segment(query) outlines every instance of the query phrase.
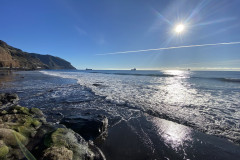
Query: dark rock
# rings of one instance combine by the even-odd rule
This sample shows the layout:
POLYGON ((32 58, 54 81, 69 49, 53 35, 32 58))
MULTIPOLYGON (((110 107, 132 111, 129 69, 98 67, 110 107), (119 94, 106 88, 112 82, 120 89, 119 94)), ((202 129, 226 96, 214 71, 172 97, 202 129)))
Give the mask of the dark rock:
POLYGON ((94 86, 98 87, 102 85, 100 84, 94 83, 93 86, 94 86))
POLYGON ((95 146, 97 145, 93 145, 95 144, 91 141, 89 141, 88 145, 89 149, 93 152, 95 156, 94 159, 97 160, 106 160, 105 156, 104 155, 101 150, 97 147, 95 146))
POLYGON ((72 160, 73 156, 73 152, 65 147, 50 147, 52 148, 48 148, 45 152, 43 158, 43 160, 72 160))
POLYGON ((44 123, 38 118, 33 118, 43 114, 39 109, 33 108, 30 109, 16 105, 8 108, 7 113, 0 115, 0 159, 23 159, 24 155, 18 147, 18 144, 14 136, 15 135, 19 140, 21 144, 25 145, 34 156, 38 159, 44 159, 56 160, 60 159, 65 160, 105 160, 105 157, 99 148, 92 143, 90 144, 85 141, 81 136, 70 129, 66 129, 64 125, 56 125, 49 123, 44 123))
POLYGON ((33 140, 38 130, 42 125, 42 123, 41 119, 35 118, 33 117, 36 117, 34 113, 30 113, 28 108, 19 106, 20 105, 15 105, 8 107, 3 110, 0 109, 1 113, 0 114, 0 141, 6 145, 3 149, 5 149, 3 153, 6 153, 2 158, 5 159, 20 159, 24 158, 24 156, 19 147, 19 145, 16 139, 16 136, 22 145, 26 145, 30 142, 29 141, 33 140), (7 148, 9 150, 6 154, 7 148))
POLYGON ((105 116, 99 115, 95 116, 89 115, 79 115, 75 116, 71 116, 63 118, 60 123, 65 125, 66 127, 70 128, 81 135, 81 136, 87 140, 94 140, 99 137, 103 135, 106 135, 107 132, 108 120, 105 116))
POLYGON ((56 113, 56 115, 64 117, 65 116, 61 113, 60 112, 56 113))
POLYGON ((95 83, 93 84, 92 85, 99 88, 105 88, 106 86, 102 84, 97 83, 95 83))
POLYGON ((31 108, 30 111, 32 113, 38 117, 41 118, 39 117, 44 117, 44 115, 42 111, 40 109, 36 108, 31 108))
MULTIPOLYGON (((104 155, 99 148, 92 143, 88 142, 82 137, 71 129, 67 129, 63 124, 55 124, 47 122, 41 110, 37 108, 28 108, 13 104, 18 98, 16 94, 0 94, 1 99, 6 103, 10 103, 12 104, 4 108, 0 107, 0 159, 7 159, 11 160, 18 159, 22 159, 26 158, 23 153, 19 146, 20 144, 26 147, 24 153, 27 149, 37 159, 46 160, 44 159, 57 160, 106 160, 104 155)), ((102 126, 100 129, 102 130, 106 130, 102 126)), ((102 122, 104 119, 102 116, 102 122)))
POLYGON ((51 89, 49 90, 47 91, 49 92, 53 92, 55 90, 51 89))
POLYGON ((59 128, 49 135, 51 136, 46 137, 45 141, 47 142, 46 144, 49 148, 44 151, 43 160, 47 159, 54 160, 62 159, 66 160, 70 159, 79 160, 105 160, 105 156, 102 153, 99 148, 94 145, 89 145, 81 136, 69 129, 65 128, 59 128), (66 152, 64 153, 61 152, 66 152))
POLYGON ((9 105, 15 104, 19 99, 18 95, 16 94, 5 93, 1 93, 0 96, 0 108, 3 108, 9 105))

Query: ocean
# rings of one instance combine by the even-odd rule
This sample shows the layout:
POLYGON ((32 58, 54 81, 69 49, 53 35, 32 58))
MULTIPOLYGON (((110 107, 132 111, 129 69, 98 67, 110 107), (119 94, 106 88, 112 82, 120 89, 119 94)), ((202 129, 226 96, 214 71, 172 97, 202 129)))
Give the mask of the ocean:
POLYGON ((162 117, 166 117, 171 120, 185 124, 198 129, 207 133, 225 137, 231 140, 236 141, 240 141, 240 72, 214 71, 189 71, 171 70, 167 71, 74 71, 42 71, 42 73, 59 77, 75 79, 80 85, 88 87, 97 95, 105 97, 106 100, 114 103, 126 105, 149 113, 150 109, 152 113, 156 113, 162 117))
POLYGON ((109 135, 106 142, 97 144, 106 155, 107 159, 235 159, 239 158, 240 154, 240 72, 234 71, 195 71, 173 70, 153 71, 101 70, 59 70, 55 71, 49 70, 44 71, 22 72, 15 72, 9 80, 4 82, 1 88, 3 92, 14 92, 19 94, 21 105, 31 107, 38 107, 42 109, 50 121, 57 123, 64 116, 83 113, 102 114, 108 117, 109 121, 109 135))

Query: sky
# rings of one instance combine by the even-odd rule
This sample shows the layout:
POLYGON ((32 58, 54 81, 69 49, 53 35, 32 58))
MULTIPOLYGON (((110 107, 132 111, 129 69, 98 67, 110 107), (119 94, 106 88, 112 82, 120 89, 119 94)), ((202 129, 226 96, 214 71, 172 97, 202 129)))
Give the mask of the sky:
POLYGON ((0 0, 0 13, 1 17, 0 26, 0 39, 15 47, 31 53, 48 54, 60 57, 72 63, 72 65, 79 69, 91 68, 94 69, 129 69, 133 68, 142 69, 173 69, 190 68, 203 70, 208 69, 231 70, 240 70, 240 44, 178 48, 166 50, 149 50, 150 49, 195 45, 235 42, 240 42, 240 0, 40 0, 0 0), (174 32, 174 28, 179 24, 183 24, 185 28, 183 32, 179 33, 174 32), (137 51, 139 50, 148 50, 144 52, 132 52, 116 54, 105 54, 128 51, 137 51))

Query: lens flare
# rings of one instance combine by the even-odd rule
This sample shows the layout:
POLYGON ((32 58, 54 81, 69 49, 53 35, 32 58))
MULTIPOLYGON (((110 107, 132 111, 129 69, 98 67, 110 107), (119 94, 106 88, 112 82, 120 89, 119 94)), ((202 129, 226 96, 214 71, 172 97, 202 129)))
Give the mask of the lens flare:
POLYGON ((182 33, 184 31, 185 27, 183 24, 178 24, 175 28, 175 32, 178 33, 182 33))

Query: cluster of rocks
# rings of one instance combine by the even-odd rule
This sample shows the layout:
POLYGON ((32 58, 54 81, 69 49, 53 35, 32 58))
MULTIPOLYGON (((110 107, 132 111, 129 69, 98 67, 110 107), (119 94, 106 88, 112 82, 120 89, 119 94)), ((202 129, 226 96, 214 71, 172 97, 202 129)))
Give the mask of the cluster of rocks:
POLYGON ((10 105, 16 104, 19 99, 17 95, 17 94, 4 93, 0 93, 0 104, 1 108, 2 108, 6 107, 10 105))
POLYGON ((28 108, 17 105, 18 96, 14 94, 0 94, 0 159, 24 159, 57 160, 103 160, 105 159, 104 155, 98 147, 94 145, 93 140, 104 136, 107 131, 107 121, 106 117, 101 117, 89 119, 82 117, 71 117, 63 119, 62 124, 58 125, 47 122, 42 111, 37 108, 28 108), (84 139, 81 135, 82 134, 86 137, 86 132, 90 137, 84 139), (76 128, 70 129, 65 126, 71 127, 75 123, 76 128))

